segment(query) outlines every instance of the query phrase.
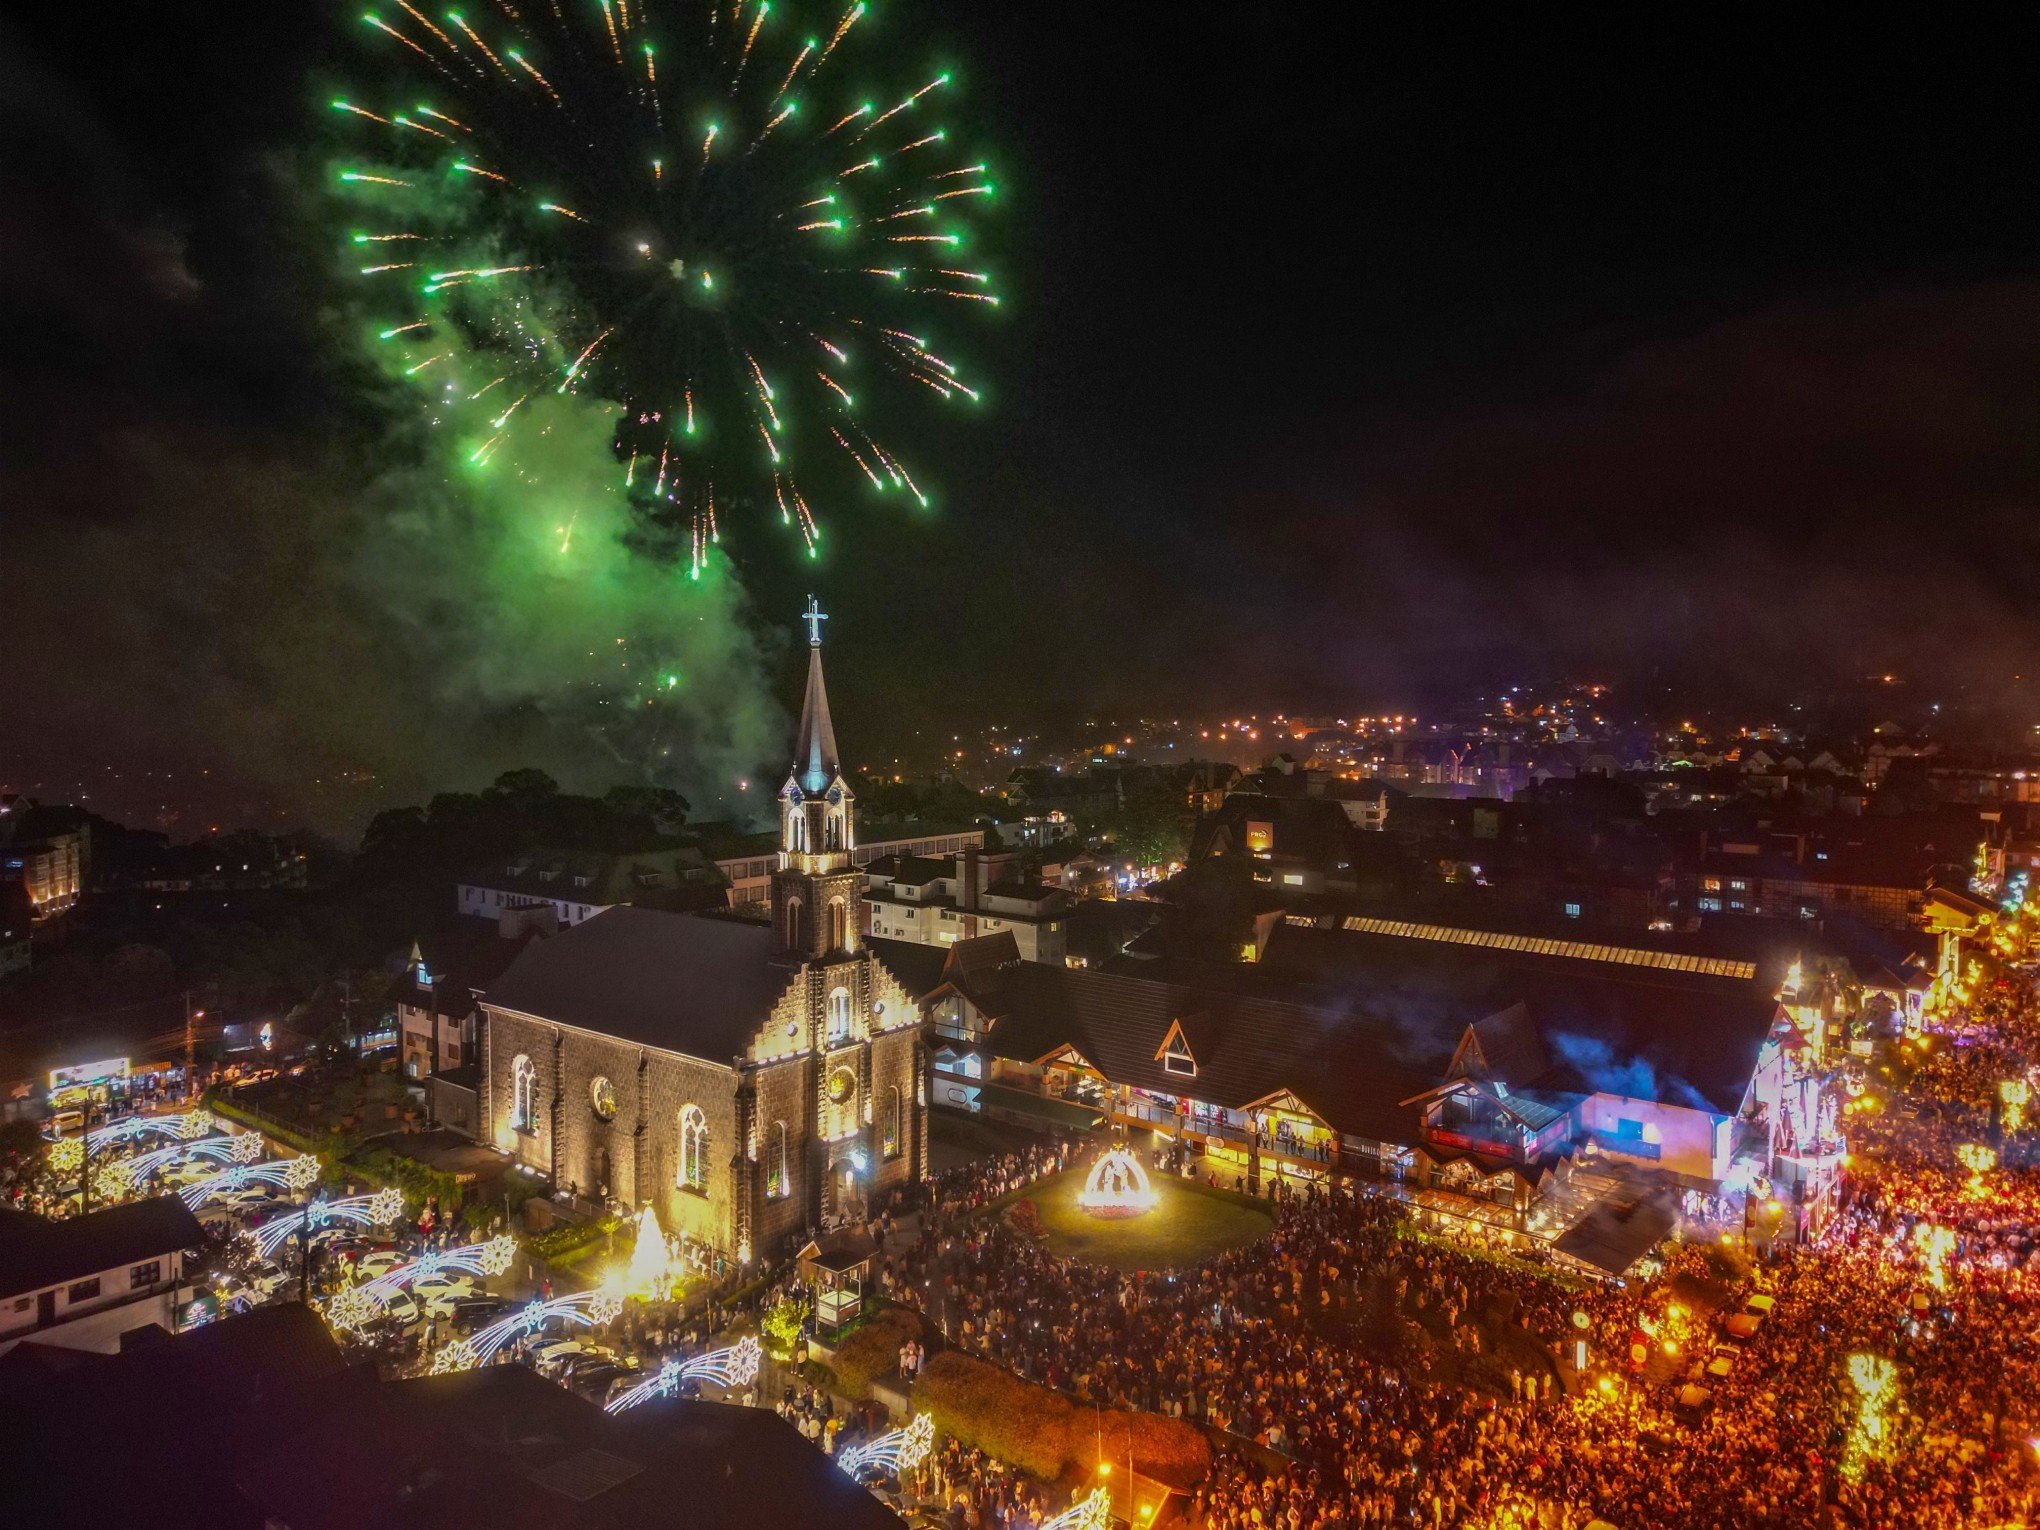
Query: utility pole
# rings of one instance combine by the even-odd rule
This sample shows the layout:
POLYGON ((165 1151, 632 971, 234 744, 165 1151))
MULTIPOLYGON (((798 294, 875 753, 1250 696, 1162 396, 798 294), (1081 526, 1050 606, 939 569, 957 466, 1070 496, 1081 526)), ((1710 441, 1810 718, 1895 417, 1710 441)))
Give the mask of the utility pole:
POLYGON ((187 1106, 195 1096, 195 1021, 203 1012, 194 1013, 191 990, 184 991, 184 1047, 186 1091, 187 1106))

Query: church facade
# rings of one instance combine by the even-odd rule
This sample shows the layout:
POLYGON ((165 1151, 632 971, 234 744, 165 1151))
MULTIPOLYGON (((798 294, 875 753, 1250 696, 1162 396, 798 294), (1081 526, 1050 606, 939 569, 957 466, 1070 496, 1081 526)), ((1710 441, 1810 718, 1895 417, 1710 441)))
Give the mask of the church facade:
POLYGON ((862 943, 862 874, 853 864, 856 804, 840 767, 823 678, 818 611, 810 601, 807 687, 794 766, 779 795, 780 847, 771 882, 771 925, 619 906, 525 950, 481 997, 484 1032, 479 1136, 560 1187, 636 1209, 652 1205, 666 1231, 738 1263, 788 1252, 826 1217, 858 1215, 874 1194, 921 1178, 927 1159, 927 1053, 919 1011, 905 988, 862 943))

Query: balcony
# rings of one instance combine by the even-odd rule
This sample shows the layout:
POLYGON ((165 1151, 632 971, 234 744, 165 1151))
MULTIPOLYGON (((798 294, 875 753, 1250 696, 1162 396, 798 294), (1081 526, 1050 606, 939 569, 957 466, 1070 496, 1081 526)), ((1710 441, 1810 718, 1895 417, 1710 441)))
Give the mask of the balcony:
POLYGON ((1662 1156, 1661 1144, 1647 1141, 1639 1136, 1628 1136, 1603 1130, 1591 1130, 1585 1135, 1603 1151, 1657 1162, 1662 1156))
POLYGON ((1488 1156, 1517 1160, 1523 1157, 1523 1144, 1517 1136, 1502 1137, 1475 1131, 1465 1131, 1436 1128, 1426 1125, 1421 1132, 1422 1141, 1427 1145, 1458 1151, 1472 1152, 1488 1156))

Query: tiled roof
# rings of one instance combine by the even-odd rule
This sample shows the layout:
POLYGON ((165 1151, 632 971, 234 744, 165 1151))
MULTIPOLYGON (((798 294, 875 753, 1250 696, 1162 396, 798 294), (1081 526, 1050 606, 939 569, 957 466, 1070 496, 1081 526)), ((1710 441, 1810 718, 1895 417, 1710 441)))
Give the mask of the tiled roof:
POLYGON ((526 948, 484 995, 484 1003, 724 1065, 743 1053, 792 978, 794 965, 782 955, 772 928, 738 921, 619 906, 526 948))
POLYGON ((0 1296, 18 1295, 158 1258, 203 1243, 203 1231, 192 1213, 176 1195, 136 1201, 54 1223, 23 1212, 0 1212, 0 1296))
MULTIPOLYGON (((1554 1066, 1547 1081, 1700 1107, 1722 1114, 1735 1113, 1755 1069, 1757 1055, 1779 1011, 1776 999, 1760 982, 1542 957, 1519 952, 1284 925, 1270 940, 1262 965, 1337 989, 1353 1005, 1472 1024, 1521 1003, 1535 1023, 1554 1066)), ((1540 1080, 1510 1078, 1512 1087, 1529 1087, 1540 1080)))
POLYGON ((1337 1129, 1377 1140, 1399 1141, 1409 1137, 1412 1117, 1398 1102, 1436 1082, 1450 1057, 1457 1031, 1355 1012, 1339 1013, 1251 995, 1198 989, 1121 974, 1022 963, 1002 971, 987 1001, 996 1017, 988 1042, 1002 1056, 1033 1061, 1069 1045, 1113 1081, 1238 1109, 1288 1089, 1337 1129), (1196 1062, 1195 1078, 1169 1072, 1158 1055, 1173 1022, 1180 1021, 1196 1062))

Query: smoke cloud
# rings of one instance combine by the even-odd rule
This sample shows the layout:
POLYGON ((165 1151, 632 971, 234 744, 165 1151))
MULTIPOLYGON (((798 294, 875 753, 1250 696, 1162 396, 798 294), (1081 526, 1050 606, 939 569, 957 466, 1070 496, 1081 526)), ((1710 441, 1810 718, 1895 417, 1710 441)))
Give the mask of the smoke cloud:
POLYGON ((323 309, 309 263, 328 258, 280 188, 301 179, 290 165, 267 170, 275 226, 244 268, 212 281, 174 230, 130 209, 109 174, 72 174, 86 151, 74 134, 49 145, 47 181, 17 187, 0 216, 0 283, 10 290, 0 380, 11 406, 0 428, 0 598, 17 645, 0 685, 0 782, 72 794, 80 780, 104 781, 94 800, 115 816, 152 817, 144 802, 191 803, 227 821, 304 822, 346 834, 376 811, 447 789, 475 789, 508 767, 539 765, 572 790, 643 781, 687 792, 700 817, 743 811, 764 793, 737 783, 782 754, 787 727, 740 582, 715 558, 699 580, 639 537, 614 479, 605 406, 565 397, 534 400, 521 458, 471 470, 418 405, 359 357, 360 316, 323 309), (170 772, 157 799, 141 796, 136 777, 170 772))

